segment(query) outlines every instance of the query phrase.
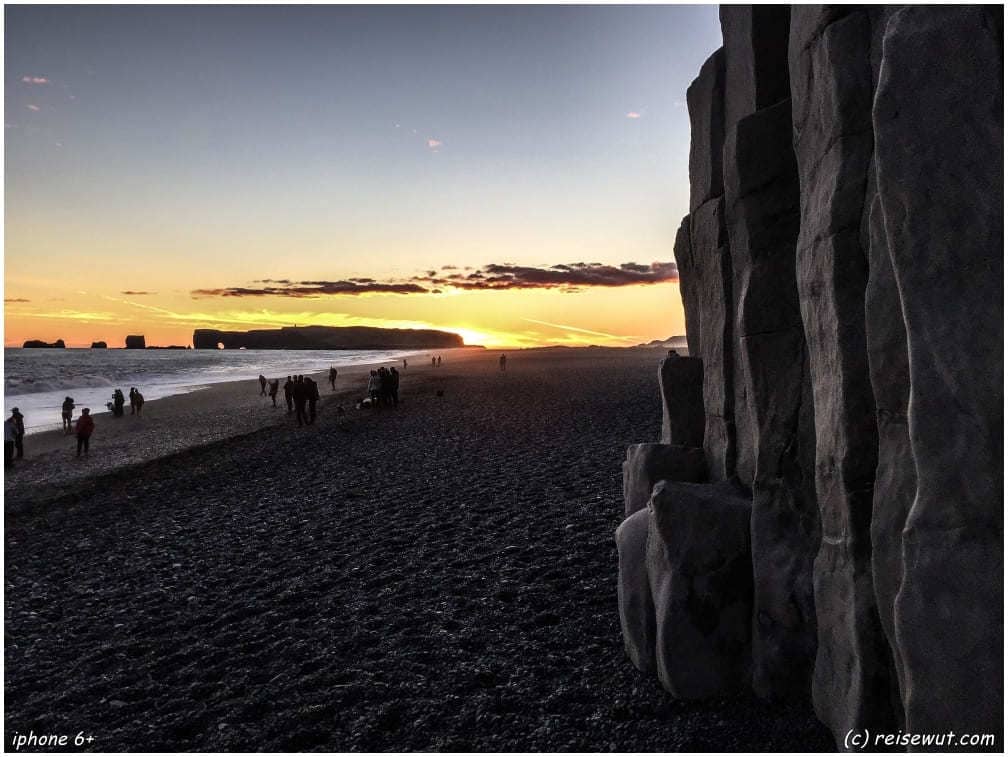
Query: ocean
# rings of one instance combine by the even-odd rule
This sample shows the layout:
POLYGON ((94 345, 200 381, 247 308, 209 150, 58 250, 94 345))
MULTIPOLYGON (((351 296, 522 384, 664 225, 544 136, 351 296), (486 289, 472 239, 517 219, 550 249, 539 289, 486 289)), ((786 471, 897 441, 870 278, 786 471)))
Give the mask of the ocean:
POLYGON ((402 358, 425 352, 414 350, 143 350, 107 349, 27 349, 5 348, 4 353, 4 418, 8 418, 13 407, 18 407, 25 418, 26 434, 61 428, 61 405, 66 396, 72 396, 78 409, 73 413, 76 420, 82 407, 90 407, 94 413, 106 412, 106 403, 111 402, 114 389, 120 388, 127 397, 130 387, 137 387, 147 401, 197 391, 211 384, 245 379, 254 380, 261 374, 270 379, 321 371, 330 368, 381 362, 401 363, 402 358))

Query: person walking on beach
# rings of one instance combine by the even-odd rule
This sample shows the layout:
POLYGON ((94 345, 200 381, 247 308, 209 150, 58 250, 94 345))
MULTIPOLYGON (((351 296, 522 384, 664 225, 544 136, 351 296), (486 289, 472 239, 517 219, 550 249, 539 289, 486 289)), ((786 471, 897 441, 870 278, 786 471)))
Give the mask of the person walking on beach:
POLYGON ((62 404, 62 417, 64 433, 69 436, 73 431, 72 417, 75 406, 73 398, 67 396, 62 404))
POLYGON ((506 354, 501 354, 499 361, 500 371, 502 372, 506 371, 506 354))
POLYGON ((271 398, 274 408, 277 407, 277 396, 279 389, 279 379, 275 379, 270 382, 269 387, 269 397, 271 398))
POLYGON ((436 367, 436 359, 433 355, 431 358, 431 365, 432 367, 436 367))
POLYGON ((390 393, 392 402, 394 407, 398 407, 399 374, 395 367, 390 368, 390 393))
POLYGON ((377 371, 373 370, 370 373, 367 386, 367 390, 371 405, 373 407, 377 406, 380 382, 377 371))
POLYGON ((287 414, 293 414, 293 393, 294 383, 291 376, 288 376, 283 388, 284 388, 285 397, 287 408, 287 414))
POLYGON ((335 384, 338 373, 336 367, 331 366, 329 370, 329 381, 332 387, 332 391, 335 392, 336 390, 335 384))
POLYGON ((16 426, 13 416, 5 420, 4 425, 4 438, 5 460, 5 466, 9 467, 13 466, 16 432, 16 426))
POLYGON ((439 367, 441 366, 442 358, 440 355, 437 358, 437 367, 439 367))
POLYGON ((135 409, 135 414, 139 417, 141 414, 142 408, 145 400, 142 394, 136 389, 134 396, 133 401, 135 409))
POLYGON ((137 413, 136 397, 138 393, 136 387, 131 387, 129 394, 130 403, 131 407, 131 416, 137 413))
POLYGON ((316 416, 316 406, 320 398, 320 394, 317 382, 306 376, 307 387, 306 391, 308 408, 308 423, 311 424, 315 422, 316 416))
POLYGON ((407 367, 407 360, 405 357, 403 360, 403 369, 405 370, 407 367))
POLYGON ((24 456, 23 443, 25 433, 24 418, 16 406, 12 411, 12 418, 14 419, 15 431, 15 440, 16 458, 21 460, 24 456))
POLYGON ((261 392, 260 396, 266 396, 267 392, 266 391, 267 381, 264 375, 260 374, 259 377, 259 381, 261 388, 261 392))
POLYGON ((301 426, 307 420, 305 407, 307 400, 306 384, 302 375, 297 375, 294 380, 294 385, 292 391, 298 425, 301 426))
POLYGON ((83 408, 81 417, 77 421, 76 435, 77 437, 77 458, 80 458, 82 449, 85 457, 89 455, 89 440, 95 429, 95 425, 90 413, 90 408, 83 408))

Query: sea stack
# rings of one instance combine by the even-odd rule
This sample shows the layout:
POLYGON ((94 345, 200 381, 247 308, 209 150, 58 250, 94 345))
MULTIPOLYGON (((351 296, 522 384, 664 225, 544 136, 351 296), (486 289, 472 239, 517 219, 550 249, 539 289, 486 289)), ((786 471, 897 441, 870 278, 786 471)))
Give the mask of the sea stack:
POLYGON ((91 343, 91 349, 107 349, 107 343, 103 341, 97 341, 91 343))
MULTIPOLYGON (((805 698, 842 747, 846 733, 985 733, 1003 745, 1003 35, 1003 9, 991 7, 724 6, 720 12, 724 46, 709 58, 687 94, 692 127, 690 213, 681 224, 675 245, 690 353, 702 360, 703 398, 691 400, 703 414, 707 496, 737 515, 734 498, 748 499, 750 544, 752 576, 734 581, 741 605, 752 592, 747 665, 723 649, 705 695, 727 693, 740 676, 763 698, 805 698), (742 487, 730 496, 720 490, 729 484, 742 487)), ((640 544, 656 545, 669 533, 694 533, 703 522, 690 506, 700 491, 675 469, 663 483, 643 466, 624 466, 629 515, 652 483, 646 539, 642 515, 620 532, 620 597, 645 597, 653 563, 640 544)), ((638 668, 689 669, 695 651, 661 645, 660 631, 690 635, 693 627, 654 598, 620 604, 628 651, 638 668), (653 606, 654 623, 639 614, 653 606)), ((684 418, 665 413, 663 437, 691 438, 684 418)), ((708 555, 693 551, 677 569, 700 576, 708 555)))
POLYGON ((142 335, 130 335, 125 338, 125 349, 145 349, 146 346, 145 341, 145 337, 142 335))
POLYGON ((59 339, 54 342, 50 343, 40 340, 28 340, 23 343, 22 348, 57 348, 61 349, 65 348, 64 340, 59 339))

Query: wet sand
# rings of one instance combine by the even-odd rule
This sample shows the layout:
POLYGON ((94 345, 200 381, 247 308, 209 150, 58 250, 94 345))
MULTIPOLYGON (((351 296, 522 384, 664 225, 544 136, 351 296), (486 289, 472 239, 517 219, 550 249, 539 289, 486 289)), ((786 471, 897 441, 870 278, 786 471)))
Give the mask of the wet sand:
MULTIPOLYGON (((616 550, 612 535, 622 515, 620 462, 629 443, 658 439, 661 416, 657 385, 658 350, 555 350, 510 352, 507 373, 498 371, 497 352, 449 360, 439 370, 418 364, 403 376, 399 410, 331 412, 339 397, 324 402, 318 424, 300 429, 281 411, 252 406, 266 421, 233 437, 118 468, 100 468, 62 483, 11 486, 29 467, 6 478, 5 732, 92 733, 91 751, 221 750, 268 751, 520 751, 833 750, 830 736, 803 705, 765 704, 746 694, 702 704, 676 701, 631 666, 623 650, 616 603, 616 550)), ((162 422, 151 402, 136 438, 145 440, 156 422, 186 426, 184 413, 166 411, 162 422)), ((96 435, 88 465, 94 465, 102 445, 96 435)))

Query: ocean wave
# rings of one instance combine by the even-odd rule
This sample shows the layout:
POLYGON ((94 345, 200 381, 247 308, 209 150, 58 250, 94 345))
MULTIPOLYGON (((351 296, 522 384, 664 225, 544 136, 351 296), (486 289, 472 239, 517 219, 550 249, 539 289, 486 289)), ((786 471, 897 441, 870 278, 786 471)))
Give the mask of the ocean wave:
POLYGON ((4 383, 5 395, 17 395, 41 393, 82 388, 93 388, 112 387, 116 384, 115 380, 106 376, 91 374, 69 376, 65 375, 57 378, 38 378, 27 376, 5 376, 4 383))

